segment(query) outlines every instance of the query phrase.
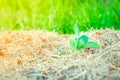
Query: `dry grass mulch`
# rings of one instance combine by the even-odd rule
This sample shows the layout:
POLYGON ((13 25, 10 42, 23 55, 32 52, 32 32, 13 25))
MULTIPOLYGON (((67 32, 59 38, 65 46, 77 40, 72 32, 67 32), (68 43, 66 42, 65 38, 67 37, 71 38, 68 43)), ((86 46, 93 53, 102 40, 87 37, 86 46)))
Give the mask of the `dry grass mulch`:
POLYGON ((70 38, 76 36, 74 35, 62 35, 54 32, 50 32, 39 30, 34 30, 26 31, 22 30, 18 31, 6 31, 0 32, 0 80, 120 80, 120 31, 107 29, 105 30, 96 30, 83 33, 81 34, 86 34, 89 36, 89 40, 97 42, 101 46, 100 49, 94 50, 96 49, 93 49, 85 50, 73 53, 69 53, 68 55, 61 56, 59 55, 62 50, 70 50, 69 41, 70 38))

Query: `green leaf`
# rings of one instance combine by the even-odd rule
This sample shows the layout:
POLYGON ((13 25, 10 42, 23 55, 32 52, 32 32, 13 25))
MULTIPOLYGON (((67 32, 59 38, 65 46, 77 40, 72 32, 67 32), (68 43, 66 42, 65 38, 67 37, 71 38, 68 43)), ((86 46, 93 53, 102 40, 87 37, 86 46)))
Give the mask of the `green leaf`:
POLYGON ((85 42, 83 38, 79 38, 77 45, 77 50, 80 50, 84 48, 85 42))
POLYGON ((101 47, 95 42, 89 42, 85 44, 85 48, 96 48, 97 49, 101 47))
POLYGON ((78 35, 79 37, 79 34, 80 32, 77 24, 74 24, 74 31, 77 37, 78 35))
POLYGON ((76 44, 77 46, 76 42, 76 39, 75 38, 71 38, 70 41, 70 45, 72 49, 76 49, 76 44))
POLYGON ((66 50, 62 50, 60 56, 65 55, 66 54, 66 50))
POLYGON ((81 39, 82 37, 86 44, 88 41, 88 36, 87 35, 83 35, 82 34, 81 39))

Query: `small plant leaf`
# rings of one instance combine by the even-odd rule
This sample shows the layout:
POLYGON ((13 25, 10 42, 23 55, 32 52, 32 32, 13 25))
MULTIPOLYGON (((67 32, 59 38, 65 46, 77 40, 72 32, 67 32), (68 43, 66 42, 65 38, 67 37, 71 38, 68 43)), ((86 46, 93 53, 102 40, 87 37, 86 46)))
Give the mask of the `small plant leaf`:
POLYGON ((82 34, 81 39, 82 37, 86 44, 88 41, 88 36, 87 35, 83 35, 82 34))
POLYGON ((96 48, 97 49, 101 47, 95 42, 89 42, 85 44, 85 48, 96 48))
POLYGON ((72 49, 76 49, 76 39, 75 38, 71 38, 70 41, 70 45, 72 49))
POLYGON ((80 50, 84 48, 85 42, 83 38, 79 38, 77 45, 77 50, 80 50))
POLYGON ((64 55, 68 52, 66 50, 62 50, 60 54, 60 56, 64 55))
POLYGON ((74 24, 74 31, 77 37, 78 35, 79 37, 79 34, 80 32, 77 24, 74 24))

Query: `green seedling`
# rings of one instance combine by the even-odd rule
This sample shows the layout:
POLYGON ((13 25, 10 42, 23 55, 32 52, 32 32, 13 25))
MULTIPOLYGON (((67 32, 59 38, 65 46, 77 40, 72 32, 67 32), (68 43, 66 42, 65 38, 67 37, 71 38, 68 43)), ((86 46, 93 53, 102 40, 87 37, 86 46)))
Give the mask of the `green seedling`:
POLYGON ((72 49, 76 51, 77 50, 81 50, 87 48, 94 48, 98 49, 100 46, 95 42, 90 41, 92 42, 88 42, 88 36, 86 35, 80 35, 80 32, 76 23, 74 26, 74 29, 76 36, 75 38, 71 38, 70 41, 70 45, 72 49))
MULTIPOLYGON (((97 43, 92 41, 88 42, 88 36, 86 35, 80 35, 80 32, 76 23, 74 26, 74 31, 76 35, 76 37, 75 38, 71 38, 70 41, 70 45, 72 49, 72 52, 77 51, 84 50, 82 49, 89 48, 93 48, 97 49, 101 47, 97 44, 97 43)), ((65 50, 63 51, 62 51, 60 55, 64 55, 68 52, 70 51, 65 50)))

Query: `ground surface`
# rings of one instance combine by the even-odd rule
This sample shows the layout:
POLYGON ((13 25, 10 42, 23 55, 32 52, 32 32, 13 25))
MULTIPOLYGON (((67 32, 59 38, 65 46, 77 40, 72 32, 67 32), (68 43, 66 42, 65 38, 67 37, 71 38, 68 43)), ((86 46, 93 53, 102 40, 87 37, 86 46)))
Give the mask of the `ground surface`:
POLYGON ((38 31, 34 30, 28 31, 24 31, 20 30, 22 31, 8 31, 0 32, 0 80, 120 80, 120 31, 111 30, 107 30, 91 31, 85 33, 83 33, 88 35, 90 41, 94 41, 100 44, 101 48, 95 51, 91 49, 89 50, 85 50, 78 52, 73 53, 69 53, 68 55, 63 56, 59 56, 60 52, 65 49, 66 50, 70 49, 69 42, 70 38, 76 36, 74 35, 62 35, 57 33, 44 31, 38 31))

